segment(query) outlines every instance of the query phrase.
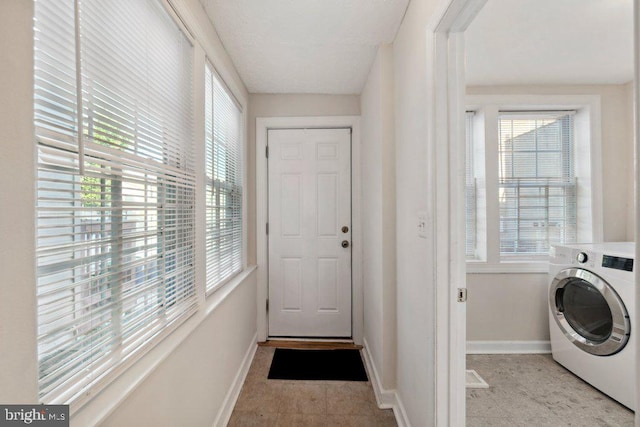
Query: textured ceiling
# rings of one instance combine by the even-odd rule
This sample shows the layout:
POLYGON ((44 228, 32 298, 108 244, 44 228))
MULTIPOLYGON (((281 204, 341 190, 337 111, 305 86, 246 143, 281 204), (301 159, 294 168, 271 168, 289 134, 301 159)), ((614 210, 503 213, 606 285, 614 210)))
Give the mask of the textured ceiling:
POLYGON ((359 94, 362 90, 379 44, 392 42, 403 17, 409 0, 200 0, 210 18, 250 93, 308 93, 331 94, 359 94))
POLYGON ((625 83, 633 79, 633 0, 489 0, 465 33, 466 45, 466 78, 469 85, 518 84, 614 84, 625 83))

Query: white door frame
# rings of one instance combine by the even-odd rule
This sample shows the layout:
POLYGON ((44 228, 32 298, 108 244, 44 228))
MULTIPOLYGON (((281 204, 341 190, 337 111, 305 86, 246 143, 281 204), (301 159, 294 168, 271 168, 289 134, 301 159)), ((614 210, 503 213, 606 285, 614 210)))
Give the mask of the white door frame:
POLYGON ((465 229, 465 202, 464 198, 465 168, 465 121, 464 32, 487 0, 443 0, 427 28, 427 85, 428 91, 427 130, 427 149, 431 204, 434 208, 432 225, 433 245, 436 260, 434 309, 436 314, 435 339, 435 393, 436 399, 435 426, 465 426, 466 310, 465 304, 457 302, 457 288, 466 288, 465 229))
MULTIPOLYGON (((635 242, 636 254, 640 253, 640 163, 639 159, 640 153, 640 0, 634 0, 634 81, 633 88, 634 112, 633 116, 634 120, 634 163, 635 169, 634 173, 635 197, 635 242)), ((640 408, 640 358, 636 358, 636 362, 635 366, 636 372, 636 408, 640 408)), ((631 325, 636 331, 640 330, 640 317, 636 314, 634 323, 631 325)), ((640 292, 636 292, 635 299, 636 307, 640 307, 640 292)), ((636 339, 635 344, 636 355, 640 353, 640 340, 636 339)), ((640 427, 640 416, 636 411, 635 418, 635 426, 640 427)), ((636 268, 635 275, 635 280, 637 284, 640 279, 640 269, 636 268)))
POLYGON ((363 309, 362 260, 361 205, 360 196, 361 192, 360 153, 360 116, 327 116, 325 117, 278 117, 256 118, 256 219, 257 241, 257 329, 258 341, 265 341, 268 337, 268 314, 266 308, 266 303, 268 296, 268 242, 266 232, 266 224, 268 220, 268 174, 266 153, 267 139, 267 133, 269 129, 279 129, 330 128, 343 127, 352 129, 351 167, 352 181, 351 195, 352 199, 352 337, 355 344, 362 344, 364 320, 363 309))

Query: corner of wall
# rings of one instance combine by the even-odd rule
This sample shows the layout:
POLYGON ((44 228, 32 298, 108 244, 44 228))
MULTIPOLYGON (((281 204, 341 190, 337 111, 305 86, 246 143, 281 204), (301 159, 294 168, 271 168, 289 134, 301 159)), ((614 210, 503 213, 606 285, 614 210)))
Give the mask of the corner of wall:
MULTIPOLYGON (((627 199, 627 221, 626 240, 631 241, 635 241, 636 229, 636 194, 634 182, 635 182, 635 171, 633 165, 629 168, 628 177, 628 182, 632 184, 628 186, 627 199)), ((636 145, 634 141, 634 109, 634 82, 632 81, 624 85, 624 91, 626 100, 625 107, 628 112, 626 119, 628 122, 628 139, 631 145, 629 158, 637 159, 638 154, 636 151, 636 145)))
POLYGON ((37 315, 35 285, 36 281, 35 272, 35 209, 34 178, 36 174, 33 114, 34 87, 33 74, 34 40, 33 25, 34 1, 13 0, 0 2, 0 56, 2 60, 0 87, 2 98, 0 105, 0 131, 2 135, 2 154, 0 158, 0 178, 3 182, 2 197, 3 207, 0 211, 0 269, 3 283, 0 288, 0 335, 4 350, 0 352, 0 369, 3 375, 0 387, 0 401, 4 404, 38 402, 37 329, 36 321, 37 315))

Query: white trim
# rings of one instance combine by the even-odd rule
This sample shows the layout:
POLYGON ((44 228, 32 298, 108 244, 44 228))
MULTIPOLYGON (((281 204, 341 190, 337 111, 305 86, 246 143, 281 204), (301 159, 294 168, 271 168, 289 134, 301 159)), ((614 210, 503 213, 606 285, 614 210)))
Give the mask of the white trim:
POLYGON ((600 96, 585 94, 581 95, 567 94, 474 94, 465 96, 465 103, 467 108, 476 109, 486 105, 498 105, 502 110, 545 111, 560 109, 572 110, 600 104, 600 96))
POLYGON ((407 415, 406 410, 401 400, 399 395, 397 395, 396 404, 393 409, 396 420, 398 427, 410 427, 411 424, 407 415))
POLYGON ((395 390, 387 390, 383 388, 380 378, 372 358, 366 338, 363 338, 363 349, 362 353, 364 357, 365 366, 369 375, 369 379, 373 388, 377 404, 380 409, 392 409, 396 404, 397 396, 395 390))
MULTIPOLYGON (((500 110, 528 111, 571 110, 579 111, 588 116, 588 138, 589 154, 581 157, 588 156, 590 191, 591 230, 587 237, 578 235, 578 239, 582 241, 603 242, 603 235, 602 154, 602 127, 601 96, 592 94, 573 95, 569 94, 534 95, 522 93, 523 94, 475 95, 466 95, 465 100, 465 108, 473 110, 483 109, 491 122, 496 120, 500 110)), ((498 237, 490 238, 498 235, 498 219, 497 204, 487 203, 487 236, 485 240, 487 244, 487 261, 491 264, 506 263, 500 260, 498 237)), ((495 170, 495 157, 486 156, 486 171, 495 170)), ((497 186, 496 177, 486 175, 487 186, 497 186)), ((582 153, 580 141, 576 141, 576 153, 582 153)), ((488 148, 486 152, 491 152, 493 148, 488 148)), ((488 147, 494 147, 489 144, 485 141, 488 147)), ((586 123, 586 117, 581 121, 586 123)))
POLYGON ((363 338, 363 350, 362 352, 369 379, 372 385, 376 399, 377 406, 381 409, 393 409, 394 414, 398 427, 408 427, 412 424, 409 421, 405 408, 396 390, 388 390, 383 388, 381 383, 380 378, 370 353, 366 339, 363 338))
POLYGON ((161 2, 164 7, 166 11, 171 17, 192 45, 196 44, 196 39, 193 33, 190 29, 186 22, 183 20, 181 15, 178 11, 174 5, 172 0, 164 0, 161 2))
POLYGON ((466 354, 551 354, 551 345, 550 341, 467 341, 466 346, 467 349, 466 354))
POLYGON ((435 239, 430 243, 436 265, 433 280, 435 284, 434 306, 435 314, 435 410, 433 424, 438 427, 465 426, 466 396, 465 392, 466 374, 465 358, 466 324, 466 307, 456 300, 457 287, 466 287, 466 270, 464 216, 464 183, 465 128, 464 31, 487 0, 443 0, 427 28, 427 106, 426 127, 429 131, 427 137, 428 188, 424 189, 428 196, 429 209, 434 215, 431 232, 435 239))
MULTIPOLYGON (((138 389, 141 384, 169 357, 176 351, 179 347, 230 295, 254 273, 257 267, 251 266, 233 280, 229 282, 207 300, 205 305, 178 328, 143 355, 135 363, 116 378, 99 393, 86 403, 73 414, 72 421, 75 425, 98 425, 104 423, 111 414, 138 389)), ((254 345, 256 341, 252 341, 249 345, 254 345)))
POLYGON ((267 161, 265 154, 267 143, 267 129, 292 128, 317 128, 348 127, 352 128, 352 273, 352 339, 357 344, 362 344, 364 323, 363 306, 362 259, 361 202, 360 197, 361 190, 360 153, 361 148, 360 133, 360 116, 327 116, 325 117, 286 117, 256 118, 256 212, 258 284, 257 295, 257 319, 258 341, 265 341, 268 336, 268 321, 266 307, 266 303, 268 295, 268 253, 266 227, 268 212, 267 161))
POLYGON ((208 60, 215 66, 217 71, 235 97, 242 106, 244 111, 247 111, 248 99, 248 93, 243 83, 219 38, 215 40, 211 38, 212 33, 205 27, 209 26, 215 31, 215 29, 208 18, 202 19, 198 15, 205 13, 204 7, 198 2, 194 2, 190 0, 163 0, 169 3, 169 7, 173 10, 182 25, 193 38, 193 44, 200 44, 203 49, 208 60))
MULTIPOLYGON (((640 0, 634 0, 634 69, 633 100, 634 112, 633 116, 634 132, 634 149, 635 169, 634 178, 635 190, 634 194, 635 198, 635 246, 636 254, 640 252, 640 165, 637 158, 640 154, 640 0)), ((635 407, 640 409, 640 357, 636 357, 635 370, 636 381, 635 394, 635 407)), ((636 331, 640 330, 640 316, 636 315, 632 326, 636 331)), ((635 292, 635 306, 640 308, 640 292, 635 292)), ((634 275, 635 283, 640 283, 640 269, 637 268, 634 275)), ((635 349, 636 355, 640 354, 640 340, 635 339, 635 349)), ((640 427, 640 416, 635 416, 635 426, 640 427)))
POLYGON ((331 338, 318 338, 314 337, 306 338, 295 337, 297 338, 285 337, 269 337, 269 341, 276 341, 289 342, 293 341, 300 342, 305 342, 336 343, 346 343, 353 344, 353 339, 331 338))
POLYGON ((193 90, 194 138, 194 157, 196 174, 195 223, 195 280, 199 310, 203 307, 206 301, 206 209, 204 196, 206 187, 205 158, 206 160, 205 127, 205 67, 206 55, 201 45, 195 44, 193 52, 193 90))
POLYGON ((515 262, 487 263, 483 262, 467 261, 466 266, 466 272, 470 274, 547 274, 548 272, 549 266, 547 261, 531 262, 515 262))
POLYGON ((226 396, 213 424, 213 427, 226 426, 230 419, 237 400, 239 396, 257 350, 257 332, 250 342, 250 345, 243 359, 243 361, 226 396))
MULTIPOLYGON (((208 268, 207 261, 207 226, 208 228, 206 197, 199 197, 201 217, 200 224, 201 230, 195 237, 201 239, 202 255, 199 268, 203 271, 202 276, 204 293, 207 298, 244 270, 247 264, 247 225, 248 207, 247 203, 248 161, 247 153, 248 149, 247 138, 247 114, 246 110, 235 96, 220 74, 210 60, 205 56, 199 68, 201 68, 199 78, 201 89, 198 121, 200 136, 197 140, 202 142, 197 149, 201 157, 196 159, 198 163, 198 172, 203 175, 198 180, 200 187, 198 194, 207 194, 207 181, 206 164, 207 152, 209 148, 213 151, 216 143, 212 133, 211 147, 207 147, 205 131, 206 116, 206 83, 207 71, 211 72, 211 113, 215 116, 215 88, 216 82, 220 84, 225 94, 230 98, 233 105, 237 108, 240 115, 239 123, 240 127, 240 162, 236 165, 241 171, 241 180, 240 187, 242 192, 241 211, 242 232, 241 241, 240 265, 239 269, 220 281, 214 284, 209 288, 207 273, 208 268)), ((212 128, 215 121, 215 117, 211 117, 212 128)), ((201 47, 197 50, 204 52, 201 47)))

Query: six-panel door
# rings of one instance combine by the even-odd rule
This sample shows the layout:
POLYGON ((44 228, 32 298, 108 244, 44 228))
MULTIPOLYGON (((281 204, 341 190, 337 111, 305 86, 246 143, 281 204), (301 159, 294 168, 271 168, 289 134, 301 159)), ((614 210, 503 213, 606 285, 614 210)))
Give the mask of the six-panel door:
POLYGON ((288 129, 268 131, 269 243, 269 335, 276 337, 351 337, 351 129, 288 129))

